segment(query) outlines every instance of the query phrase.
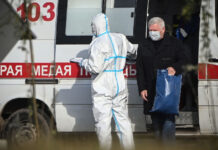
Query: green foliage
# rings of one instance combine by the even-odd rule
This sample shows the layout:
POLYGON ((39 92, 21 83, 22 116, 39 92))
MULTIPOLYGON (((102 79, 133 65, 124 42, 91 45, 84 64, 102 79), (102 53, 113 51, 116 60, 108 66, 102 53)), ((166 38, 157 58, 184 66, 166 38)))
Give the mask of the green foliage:
POLYGON ((183 9, 182 10, 181 15, 186 17, 184 18, 188 20, 191 18, 192 13, 197 11, 201 3, 201 0, 184 0, 185 5, 183 9))

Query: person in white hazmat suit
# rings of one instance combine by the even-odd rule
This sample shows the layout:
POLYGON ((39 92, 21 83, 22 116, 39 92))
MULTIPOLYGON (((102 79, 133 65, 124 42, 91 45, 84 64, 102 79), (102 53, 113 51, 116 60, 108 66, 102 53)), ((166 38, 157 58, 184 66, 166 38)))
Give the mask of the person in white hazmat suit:
POLYGON ((134 149, 133 133, 132 132, 131 122, 128 116, 128 112, 127 103, 128 95, 127 86, 124 77, 123 70, 125 66, 126 61, 126 57, 128 54, 134 56, 137 50, 127 39, 123 34, 114 33, 110 33, 109 29, 108 20, 105 14, 101 13, 93 18, 91 26, 92 26, 92 31, 95 36, 92 41, 89 48, 89 59, 74 58, 69 61, 79 63, 80 66, 85 68, 92 76, 92 84, 91 88, 92 92, 93 107, 93 111, 97 133, 101 149, 110 149, 112 140, 111 137, 111 120, 113 116, 115 122, 119 139, 121 144, 124 149, 134 149))

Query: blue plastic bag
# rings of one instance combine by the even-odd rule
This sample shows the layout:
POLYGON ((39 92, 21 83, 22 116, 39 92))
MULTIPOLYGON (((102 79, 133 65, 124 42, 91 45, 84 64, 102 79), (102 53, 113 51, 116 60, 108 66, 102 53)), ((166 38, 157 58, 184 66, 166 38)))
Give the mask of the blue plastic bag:
POLYGON ((174 114, 178 115, 179 111, 180 95, 181 91, 181 87, 182 75, 174 76, 172 76, 168 75, 168 70, 164 70, 157 70, 156 92, 156 93, 154 101, 154 104, 151 111, 149 112, 159 112, 167 114, 174 114))

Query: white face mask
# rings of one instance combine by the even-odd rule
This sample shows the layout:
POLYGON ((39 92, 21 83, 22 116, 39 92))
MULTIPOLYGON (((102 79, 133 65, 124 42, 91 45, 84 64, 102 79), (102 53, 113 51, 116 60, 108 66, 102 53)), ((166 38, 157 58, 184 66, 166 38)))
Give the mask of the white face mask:
POLYGON ((160 32, 158 31, 149 31, 149 35, 150 37, 153 41, 157 41, 161 39, 160 32))

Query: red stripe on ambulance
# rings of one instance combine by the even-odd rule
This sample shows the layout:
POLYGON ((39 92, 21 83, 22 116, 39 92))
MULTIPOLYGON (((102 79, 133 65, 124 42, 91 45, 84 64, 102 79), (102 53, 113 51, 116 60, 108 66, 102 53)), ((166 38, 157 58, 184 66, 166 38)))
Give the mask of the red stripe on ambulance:
POLYGON ((210 64, 199 64, 198 67, 198 76, 199 80, 217 80, 218 78, 218 65, 210 64))
POLYGON ((30 66, 28 64, 22 63, 0 63, 0 78, 25 78, 29 77, 26 75, 28 74, 27 71, 30 66))
POLYGON ((201 80, 206 79, 206 64, 199 64, 198 67, 198 78, 201 80))
MULTIPOLYGON (((76 64, 74 63, 56 63, 55 65, 52 63, 34 63, 34 68, 35 78, 83 78, 90 78, 91 76, 85 69, 81 68, 76 64)), ((0 78, 31 78, 31 63, 0 63, 0 78)), ((126 78, 135 78, 136 76, 136 66, 134 65, 127 65, 125 69, 124 70, 124 74, 126 78)))
POLYGON ((207 67, 207 75, 208 77, 206 78, 211 79, 218 79, 218 65, 216 65, 208 64, 207 67))

